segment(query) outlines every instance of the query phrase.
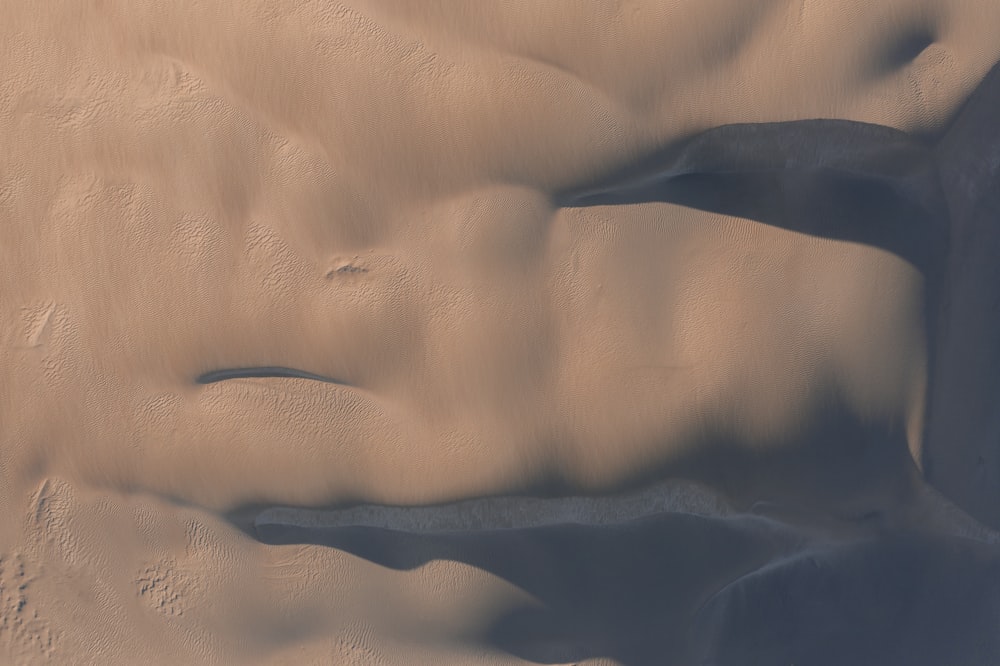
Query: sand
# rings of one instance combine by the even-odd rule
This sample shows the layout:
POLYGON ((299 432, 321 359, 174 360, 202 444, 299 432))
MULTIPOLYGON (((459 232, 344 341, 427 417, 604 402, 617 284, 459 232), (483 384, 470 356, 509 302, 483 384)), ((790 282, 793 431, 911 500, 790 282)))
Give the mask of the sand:
POLYGON ((1000 4, 992 0, 851 2, 474 2, 390 1, 259 3, 68 0, 51 6, 8 0, 0 32, 5 66, 0 93, 0 637, 0 663, 591 664, 980 664, 1000 662, 1000 353, 999 264, 1000 166, 1000 4))

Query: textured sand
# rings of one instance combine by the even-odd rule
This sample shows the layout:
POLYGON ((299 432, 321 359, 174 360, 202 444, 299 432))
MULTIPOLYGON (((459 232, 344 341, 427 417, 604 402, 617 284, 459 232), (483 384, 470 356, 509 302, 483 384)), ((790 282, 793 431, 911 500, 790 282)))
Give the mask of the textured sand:
POLYGON ((1000 124, 1000 11, 997 0, 601 2, 240 2, 69 0, 53 4, 7 0, 0 35, 0 483, 0 663, 614 664, 1000 663, 1000 554, 993 529, 1000 528, 1000 124))

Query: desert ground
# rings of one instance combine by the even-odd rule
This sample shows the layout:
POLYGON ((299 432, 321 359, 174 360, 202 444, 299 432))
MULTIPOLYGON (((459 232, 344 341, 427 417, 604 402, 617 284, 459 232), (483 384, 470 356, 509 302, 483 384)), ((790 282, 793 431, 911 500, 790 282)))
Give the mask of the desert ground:
POLYGON ((368 664, 987 665, 1000 660, 1000 1, 578 0, 330 0, 221 2, 217 0, 5 0, 0 32, 0 664, 368 664))

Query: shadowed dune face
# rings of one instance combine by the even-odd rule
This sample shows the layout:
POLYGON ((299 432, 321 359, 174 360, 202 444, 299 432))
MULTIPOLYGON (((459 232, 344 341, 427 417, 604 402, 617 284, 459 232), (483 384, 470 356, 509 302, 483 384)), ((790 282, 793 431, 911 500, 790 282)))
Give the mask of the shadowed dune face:
POLYGON ((428 534, 360 527, 308 529, 271 524, 259 532, 270 545, 309 542, 350 553, 393 570, 415 570, 434 560, 462 562, 490 572, 530 593, 533 601, 512 606, 484 630, 479 640, 534 663, 557 664, 609 655, 621 664, 846 664, 990 664, 1000 652, 996 629, 1000 622, 1000 556, 995 548, 973 540, 924 534, 893 534, 840 541, 810 537, 783 524, 755 517, 721 519, 680 513, 665 513, 648 519, 605 526, 563 525, 532 529, 428 534))
POLYGON ((965 105, 962 113, 935 151, 951 215, 945 306, 939 313, 936 330, 934 380, 931 393, 926 450, 926 468, 928 480, 972 515, 990 526, 1000 527, 1000 377, 995 371, 1000 353, 1000 267, 1000 143, 1000 129, 993 120, 1000 105, 1000 66, 994 68, 965 105))
MULTIPOLYGON (((831 513, 867 534, 886 529, 919 489, 918 466, 983 520, 996 518, 995 443, 974 428, 990 416, 991 393, 964 379, 994 324, 976 317, 990 297, 964 288, 990 272, 996 141, 984 143, 972 169, 962 163, 976 130, 949 131, 962 105, 1000 55, 1000 6, 990 0, 934 7, 913 0, 839 3, 713 0, 700 3, 514 3, 494 8, 433 2, 300 3, 289 11, 272 3, 163 3, 104 0, 40 13, 34 3, 10 2, 0 34, 11 67, 0 93, 0 506, 7 507, 3 535, 68 579, 85 579, 79 599, 98 599, 126 619, 147 611, 186 613, 192 654, 256 657, 267 641, 291 650, 341 628, 355 662, 384 613, 379 638, 435 632, 537 660, 615 655, 628 662, 630 638, 648 639, 656 627, 626 628, 565 654, 513 641, 536 614, 504 614, 533 594, 552 605, 612 555, 605 549, 549 588, 539 570, 518 571, 540 549, 561 555, 622 538, 651 549, 665 533, 703 545, 725 561, 686 588, 668 568, 653 580, 683 588, 676 608, 646 597, 631 612, 703 620, 707 634, 732 636, 757 588, 736 586, 712 614, 692 618, 690 604, 775 557, 799 551, 801 533, 747 535, 728 522, 663 516, 654 532, 618 525, 451 540, 394 535, 434 555, 382 567, 363 538, 350 559, 350 536, 265 523, 299 548, 283 549, 246 539, 219 515, 246 526, 244 508, 431 504, 501 495, 599 495, 675 478, 702 481, 739 509, 775 505, 809 517, 831 513), (380 595, 415 615, 426 596, 439 605, 427 626, 364 604, 380 595), (960 456, 949 458, 950 424, 969 423, 960 456), (121 531, 110 546, 95 545, 103 520, 121 531), (456 570, 473 583, 440 591, 456 570), (225 599, 199 616, 196 599, 225 599), (269 629, 242 643, 247 626, 269 629), (491 561, 489 544, 512 555, 491 561)), ((616 608, 613 575, 631 564, 618 560, 584 618, 596 626, 616 608)), ((584 641, 561 606, 545 625, 584 641)))
POLYGON ((1000 559, 995 548, 962 540, 907 535, 858 542, 823 550, 807 550, 787 559, 780 559, 738 579, 715 594, 699 611, 697 639, 704 663, 726 665, 793 663, 828 664, 969 664, 992 663, 1000 652, 996 629, 1000 621, 1000 559))

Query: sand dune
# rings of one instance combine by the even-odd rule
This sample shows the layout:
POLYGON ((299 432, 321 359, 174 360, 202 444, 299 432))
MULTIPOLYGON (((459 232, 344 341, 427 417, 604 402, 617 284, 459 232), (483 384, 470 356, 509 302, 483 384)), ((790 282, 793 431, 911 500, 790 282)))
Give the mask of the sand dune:
POLYGON ((1000 332, 1000 314, 995 286, 998 282, 996 258, 1000 243, 996 230, 997 210, 1000 203, 1000 147, 993 111, 1000 102, 1000 69, 995 67, 965 106, 963 113, 937 148, 939 168, 948 199, 951 223, 951 252, 948 259, 946 305, 937 323, 936 362, 932 387, 926 449, 928 479, 973 516, 996 528, 1000 523, 1000 471, 997 444, 1000 439, 1000 414, 995 408, 1000 389, 996 373, 991 371, 999 351, 987 340, 995 340, 1000 332))
POLYGON ((999 663, 1000 395, 999 308, 1000 5, 995 0, 852 2, 472 2, 384 0, 239 3, 69 0, 50 7, 11 0, 0 29, 5 66, 0 102, 0 659, 8 663, 667 664, 832 663, 999 663))

